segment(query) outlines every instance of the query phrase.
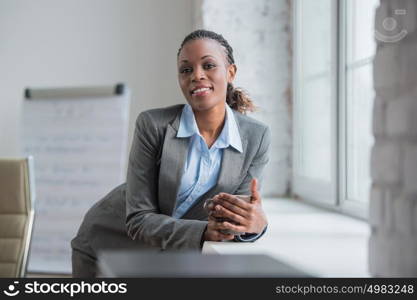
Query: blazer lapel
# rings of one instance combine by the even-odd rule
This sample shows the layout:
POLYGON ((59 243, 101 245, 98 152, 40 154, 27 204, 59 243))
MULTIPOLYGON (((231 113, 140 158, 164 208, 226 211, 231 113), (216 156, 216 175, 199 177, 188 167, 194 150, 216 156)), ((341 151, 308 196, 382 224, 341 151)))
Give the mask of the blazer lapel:
POLYGON ((226 148, 223 153, 222 164, 218 180, 217 187, 224 189, 224 191, 219 191, 222 192, 230 193, 234 191, 234 188, 238 182, 238 179, 242 176, 241 172, 243 165, 246 151, 246 143, 242 143, 243 149, 243 154, 231 147, 226 148))
POLYGON ((181 112, 174 121, 172 125, 170 123, 167 127, 162 153, 159 178, 158 191, 160 201, 159 205, 162 213, 169 215, 172 215, 176 200, 176 197, 181 181, 187 150, 188 150, 189 138, 176 138, 181 112))

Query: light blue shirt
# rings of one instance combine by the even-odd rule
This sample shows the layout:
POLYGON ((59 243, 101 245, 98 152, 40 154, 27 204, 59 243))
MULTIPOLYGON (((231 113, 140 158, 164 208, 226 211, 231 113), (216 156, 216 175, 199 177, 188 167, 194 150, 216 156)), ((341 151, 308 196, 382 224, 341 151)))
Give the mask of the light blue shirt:
POLYGON ((177 218, 181 218, 199 197, 211 189, 217 182, 220 171, 223 153, 223 149, 230 146, 236 149, 237 151, 242 152, 242 143, 236 122, 232 111, 230 107, 226 104, 226 115, 224 127, 217 139, 209 149, 199 131, 191 106, 187 104, 183 107, 177 138, 190 138, 187 156, 185 162, 184 169, 176 201, 173 217, 177 218))

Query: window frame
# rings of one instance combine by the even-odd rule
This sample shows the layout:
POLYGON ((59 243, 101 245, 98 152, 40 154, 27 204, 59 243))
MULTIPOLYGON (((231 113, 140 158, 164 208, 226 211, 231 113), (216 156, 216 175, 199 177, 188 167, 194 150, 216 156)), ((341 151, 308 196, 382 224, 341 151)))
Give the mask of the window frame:
POLYGON ((339 16, 339 51, 338 49, 339 57, 338 62, 339 66, 338 74, 339 80, 338 84, 339 88, 338 101, 340 103, 339 116, 338 115, 340 127, 338 132, 339 136, 338 142, 339 146, 339 154, 340 156, 338 160, 340 162, 339 173, 339 201, 340 209, 342 212, 365 220, 368 219, 369 209, 369 197, 367 202, 361 202, 349 199, 348 197, 347 184, 347 168, 348 163, 347 146, 347 136, 348 132, 347 117, 348 106, 347 91, 347 74, 349 67, 347 63, 347 11, 347 0, 338 0, 339 4, 339 8, 338 12, 339 16))
POLYGON ((348 128, 347 119, 347 25, 347 0, 332 1, 332 52, 332 61, 331 74, 336 76, 332 83, 331 120, 331 183, 326 183, 319 180, 300 176, 298 171, 301 164, 300 157, 301 146, 299 113, 300 75, 300 47, 301 43, 300 24, 300 7, 302 0, 295 0, 292 10, 293 16, 293 30, 294 34, 293 43, 294 56, 293 71, 293 99, 294 103, 293 128, 293 173, 292 177, 293 183, 293 197, 302 201, 364 220, 367 220, 369 202, 350 201, 347 196, 347 132, 348 128))

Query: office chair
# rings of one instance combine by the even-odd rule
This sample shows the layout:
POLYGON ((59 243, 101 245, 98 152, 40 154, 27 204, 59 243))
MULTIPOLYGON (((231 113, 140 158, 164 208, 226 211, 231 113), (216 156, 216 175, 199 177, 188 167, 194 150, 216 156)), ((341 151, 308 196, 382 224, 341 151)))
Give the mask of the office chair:
POLYGON ((26 275, 27 261, 33 227, 34 213, 35 189, 34 184, 33 161, 32 157, 27 158, 5 159, 0 159, 0 277, 23 277, 26 275))

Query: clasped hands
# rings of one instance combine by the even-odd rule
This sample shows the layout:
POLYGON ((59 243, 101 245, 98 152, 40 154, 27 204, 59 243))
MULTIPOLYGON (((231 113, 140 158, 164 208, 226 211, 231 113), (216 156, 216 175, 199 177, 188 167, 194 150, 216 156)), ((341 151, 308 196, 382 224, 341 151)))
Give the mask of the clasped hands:
POLYGON ((221 193, 213 197, 207 204, 206 209, 208 212, 208 224, 204 236, 204 240, 209 241, 233 240, 235 234, 228 234, 227 231, 230 230, 236 232, 249 233, 253 233, 257 234, 263 231, 267 224, 267 219, 262 207, 262 200, 257 187, 258 183, 256 179, 252 179, 251 184, 251 198, 250 202, 240 199, 233 195, 225 193, 221 193), (219 219, 229 219, 227 220, 219 221, 219 219))

